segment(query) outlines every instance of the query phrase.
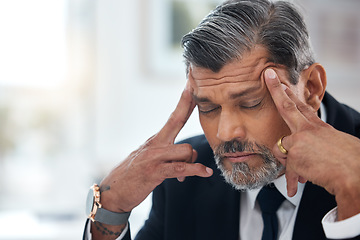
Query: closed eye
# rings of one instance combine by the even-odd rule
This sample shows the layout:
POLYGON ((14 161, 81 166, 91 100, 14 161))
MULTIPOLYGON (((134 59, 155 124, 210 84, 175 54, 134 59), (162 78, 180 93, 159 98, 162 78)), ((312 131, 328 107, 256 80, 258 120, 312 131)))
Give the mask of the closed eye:
POLYGON ((260 101, 254 104, 248 106, 244 105, 241 106, 242 108, 247 109, 255 109, 261 105, 262 104, 262 100, 260 100, 260 101))
POLYGON ((200 114, 204 114, 205 115, 213 112, 221 108, 219 107, 221 106, 217 107, 207 110, 202 110, 201 107, 197 107, 199 108, 199 112, 200 114))

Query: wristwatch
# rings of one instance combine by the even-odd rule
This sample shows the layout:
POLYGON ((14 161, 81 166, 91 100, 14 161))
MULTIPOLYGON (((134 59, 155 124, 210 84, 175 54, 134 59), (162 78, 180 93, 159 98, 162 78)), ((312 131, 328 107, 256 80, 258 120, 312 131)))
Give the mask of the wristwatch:
POLYGON ((131 212, 129 212, 119 213, 110 211, 103 208, 100 202, 100 189, 98 185, 94 184, 90 189, 87 198, 86 207, 86 211, 88 215, 88 218, 93 221, 97 221, 105 224, 114 225, 119 225, 126 224, 130 215, 131 212))

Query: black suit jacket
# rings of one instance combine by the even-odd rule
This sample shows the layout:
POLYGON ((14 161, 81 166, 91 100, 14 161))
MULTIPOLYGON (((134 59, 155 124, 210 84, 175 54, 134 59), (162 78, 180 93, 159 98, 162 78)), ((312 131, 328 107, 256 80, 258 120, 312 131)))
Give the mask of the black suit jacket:
MULTIPOLYGON (((153 205, 149 217, 135 239, 140 240, 239 240, 240 200, 240 192, 235 190, 228 184, 224 180, 216 166, 211 149, 205 137, 201 135, 186 140, 181 143, 190 143, 198 153, 198 162, 210 167, 214 170, 214 175, 208 178, 194 177, 187 177, 183 184, 174 179, 167 179, 153 191, 153 205)), ((321 221, 325 214, 337 205, 334 197, 320 187, 308 182, 305 187, 296 219, 293 235, 294 240, 317 240, 326 239, 322 228, 321 221)), ((340 104, 327 93, 323 101, 327 111, 327 122, 339 130, 360 137, 360 114, 347 106, 340 104)), ((125 239, 130 239, 129 231, 125 239)), ((253 231, 257 231, 256 226, 253 231)))

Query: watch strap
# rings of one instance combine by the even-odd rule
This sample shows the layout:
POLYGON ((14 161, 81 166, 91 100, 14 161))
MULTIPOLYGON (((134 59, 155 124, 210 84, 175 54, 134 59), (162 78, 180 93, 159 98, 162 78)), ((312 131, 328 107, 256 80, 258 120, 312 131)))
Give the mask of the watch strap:
POLYGON ((131 212, 118 213, 107 210, 103 208, 98 208, 95 216, 94 220, 105 224, 114 225, 119 225, 126 224, 127 222, 131 212))

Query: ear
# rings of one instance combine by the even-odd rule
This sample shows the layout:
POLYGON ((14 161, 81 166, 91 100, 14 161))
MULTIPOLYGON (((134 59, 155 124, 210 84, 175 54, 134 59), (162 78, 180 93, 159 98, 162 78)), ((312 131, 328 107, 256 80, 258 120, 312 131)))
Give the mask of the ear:
POLYGON ((302 76, 304 79, 304 85, 305 87, 304 96, 306 103, 313 107, 313 108, 316 112, 320 107, 320 104, 324 96, 327 83, 326 74, 326 72, 323 66, 318 63, 314 63, 308 68, 304 70, 303 71, 302 76))

